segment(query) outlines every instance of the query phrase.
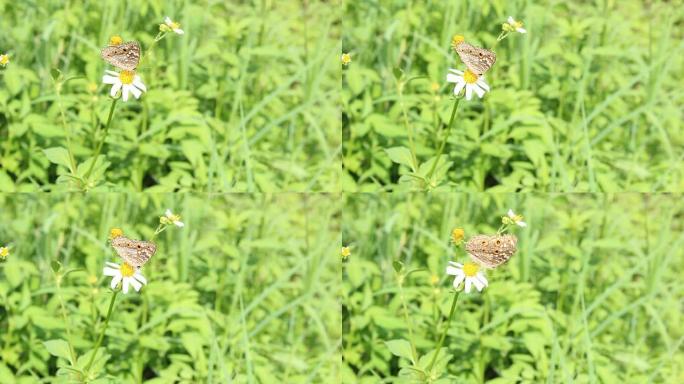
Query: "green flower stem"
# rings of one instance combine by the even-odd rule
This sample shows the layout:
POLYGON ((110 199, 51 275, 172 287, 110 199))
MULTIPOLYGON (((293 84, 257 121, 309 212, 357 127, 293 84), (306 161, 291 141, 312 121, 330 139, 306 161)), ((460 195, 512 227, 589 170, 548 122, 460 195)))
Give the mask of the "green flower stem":
POLYGON ((98 350, 102 343, 106 329, 107 329, 108 323, 112 312, 116 297, 119 291, 115 290, 112 295, 105 321, 104 325, 97 341, 94 348, 90 359, 84 370, 84 372, 88 373, 93 363, 98 350))
POLYGON ((104 132, 102 137, 96 148, 95 155, 88 170, 84 176, 83 179, 86 183, 93 170, 94 167, 100 154, 110 127, 113 115, 118 98, 114 98, 112 102, 109 113, 104 132))
POLYGON ((429 366, 427 370, 428 374, 431 372, 436 361, 442 346, 444 342, 452 319, 454 314, 459 295, 460 295, 460 291, 457 291, 454 296, 451 307, 448 320, 445 328, 442 334, 437 347, 434 354, 429 366))
POLYGON ((411 348, 412 358, 412 362, 415 366, 417 362, 417 351, 414 340, 412 323, 410 322, 408 310, 404 294, 403 285, 403 278, 406 276, 401 274, 399 284, 400 297, 403 310, 404 319, 406 323, 409 334, 409 341, 411 348))
POLYGON ((452 128, 461 98, 457 97, 453 106, 451 115, 445 136, 438 150, 438 153, 428 174, 426 179, 429 183, 431 179, 438 163, 450 134, 451 128, 452 128))

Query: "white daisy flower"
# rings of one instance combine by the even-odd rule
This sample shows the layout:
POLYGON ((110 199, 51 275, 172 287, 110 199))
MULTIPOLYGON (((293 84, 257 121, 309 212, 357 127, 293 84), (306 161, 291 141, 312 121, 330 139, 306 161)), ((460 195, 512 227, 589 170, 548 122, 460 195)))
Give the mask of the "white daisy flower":
POLYGON ((512 209, 509 209, 508 214, 507 212, 508 217, 512 222, 513 223, 521 227, 526 227, 527 223, 523 221, 523 216, 521 215, 516 215, 512 209))
POLYGON ((106 70, 102 80, 104 84, 111 84, 112 86, 110 94, 114 98, 120 89, 122 92, 122 98, 125 103, 128 99, 129 93, 132 93, 137 100, 143 92, 146 92, 146 88, 141 79, 134 71, 123 70, 120 72, 106 70))
POLYGON ((458 289, 461 283, 465 280, 465 287, 464 289, 466 293, 470 293, 473 284, 480 293, 488 284, 488 282, 482 271, 480 266, 472 262, 467 262, 463 264, 450 261, 446 269, 446 274, 455 276, 453 284, 454 289, 458 289))
POLYGON ((168 17, 165 17, 164 21, 167 27, 173 31, 175 33, 179 35, 183 35, 184 31, 180 28, 180 23, 172 21, 170 17, 166 16, 168 17))
POLYGON ((184 223, 180 221, 180 215, 174 215, 170 209, 167 209, 165 213, 165 217, 168 221, 168 222, 173 224, 180 228, 184 228, 184 223))
POLYGON ((147 281, 138 269, 124 262, 124 263, 120 265, 111 262, 107 262, 103 272, 104 275, 113 277, 111 283, 111 289, 115 289, 121 281, 123 281, 122 290, 124 294, 128 294, 129 286, 133 286, 136 292, 141 290, 142 286, 147 284, 147 281))
POLYGON ((465 72, 455 69, 449 69, 450 74, 447 74, 447 82, 454 83, 456 84, 454 90, 454 95, 458 96, 465 86, 465 94, 466 100, 471 100, 473 91, 476 93, 479 98, 482 98, 486 92, 490 90, 489 86, 485 81, 483 76, 478 76, 466 68, 465 72))
POLYGON ((517 32, 522 34, 527 33, 527 29, 522 28, 523 24, 524 23, 520 21, 516 21, 512 16, 509 16, 507 20, 507 21, 511 28, 517 32))

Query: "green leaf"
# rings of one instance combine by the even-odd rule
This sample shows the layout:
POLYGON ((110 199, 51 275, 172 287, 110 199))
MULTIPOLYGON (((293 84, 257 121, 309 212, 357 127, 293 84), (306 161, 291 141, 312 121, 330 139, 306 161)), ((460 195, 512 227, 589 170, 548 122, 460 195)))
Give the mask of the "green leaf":
POLYGON ((385 151, 391 160, 396 163, 408 166, 412 169, 414 169, 413 161, 413 157, 409 149, 405 147, 392 147, 385 149, 385 151))
POLYGON ((50 354, 54 356, 64 358, 70 360, 71 358, 70 350, 69 345, 66 340, 58 339, 53 339, 55 340, 50 340, 43 342, 44 345, 50 354))
POLYGON ((395 339, 384 342, 392 354, 396 356, 405 358, 413 361, 412 350, 411 346, 409 342, 403 339, 395 339))
POLYGON ((70 158, 69 153, 66 148, 60 147, 53 147, 42 150, 50 162, 56 164, 64 166, 68 168, 70 167, 70 158))

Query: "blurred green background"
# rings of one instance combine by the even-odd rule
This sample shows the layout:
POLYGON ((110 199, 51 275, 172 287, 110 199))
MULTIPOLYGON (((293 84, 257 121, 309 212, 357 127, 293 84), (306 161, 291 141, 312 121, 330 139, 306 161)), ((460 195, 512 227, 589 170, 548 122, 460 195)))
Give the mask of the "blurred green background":
POLYGON ((355 194, 347 197, 343 215, 343 244, 351 246, 351 255, 344 265, 343 284, 343 382, 376 383, 412 383, 408 360, 393 355, 386 341, 411 339, 407 325, 411 326, 418 355, 424 357, 435 349, 453 300, 452 278, 444 273, 448 261, 468 261, 465 251, 450 244, 450 232, 455 227, 465 228, 466 238, 478 233, 495 233, 509 207, 524 216, 529 228, 513 230, 518 237, 518 252, 503 266, 487 272, 490 286, 481 293, 462 294, 446 339, 446 358, 435 372, 435 383, 676 383, 684 382, 684 327, 682 307, 684 260, 683 204, 680 196, 633 194, 589 194, 567 195, 533 194, 394 194, 388 195, 355 194), (420 269, 408 275, 395 273, 393 262, 403 262, 405 270, 420 269), (402 294, 407 310, 403 310, 402 294))
POLYGON ((104 342, 107 359, 96 362, 95 367, 101 366, 102 382, 146 383, 320 383, 338 377, 341 341, 339 294, 341 280, 338 255, 340 239, 338 199, 329 195, 307 196, 296 194, 264 195, 243 195, 139 194, 74 194, 0 194, 0 245, 11 244, 10 256, 0 263, 0 383, 68 382, 65 376, 58 376, 58 367, 68 366, 68 360, 51 356, 43 343, 48 340, 71 340, 79 358, 93 348, 111 297, 110 280, 101 274, 105 261, 121 262, 107 242, 110 228, 119 227, 132 239, 150 239, 166 207, 181 214, 186 228, 171 227, 157 237, 158 251, 141 270, 149 282, 139 293, 119 294, 104 342), (50 266, 56 261, 63 265, 56 275, 50 266))
POLYGON ((88 180, 99 189, 110 191, 337 191, 340 161, 339 76, 339 5, 334 2, 304 0, 283 2, 270 0, 240 1, 189 0, 103 1, 0 1, 0 30, 0 53, 10 54, 10 63, 0 71, 0 191, 46 191, 79 189, 70 179, 58 177, 69 173, 62 156, 49 156, 43 151, 49 148, 67 148, 68 136, 78 166, 92 158, 110 108, 109 86, 101 85, 105 69, 113 69, 100 58, 100 51, 114 34, 122 36, 124 41, 139 40, 145 56, 166 16, 180 22, 185 35, 170 34, 158 43, 137 70, 148 90, 140 100, 119 101, 100 161, 107 166, 88 180))
POLYGON ((436 188, 463 191, 547 191, 551 192, 684 191, 684 130, 682 120, 684 57, 684 3, 680 1, 603 0, 591 1, 422 1, 408 0, 376 1, 346 0, 343 17, 343 51, 352 53, 352 61, 343 73, 343 190, 368 191, 436 188), (425 178, 430 161, 434 161, 451 112, 453 85, 445 82, 448 68, 466 68, 449 46, 453 34, 461 34, 473 45, 492 48, 507 16, 523 21, 528 34, 513 34, 494 47, 498 60, 485 77, 492 90, 481 99, 462 102, 436 174, 428 182, 406 176, 410 170, 408 133, 413 132, 419 168, 416 173, 425 178))

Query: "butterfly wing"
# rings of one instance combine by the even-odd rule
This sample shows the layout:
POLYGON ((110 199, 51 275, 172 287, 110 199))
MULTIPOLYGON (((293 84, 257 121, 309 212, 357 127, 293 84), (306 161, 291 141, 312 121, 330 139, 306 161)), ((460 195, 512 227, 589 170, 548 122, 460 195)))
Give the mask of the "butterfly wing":
POLYGON ((133 71, 138 65, 140 57, 140 46, 138 42, 133 41, 118 45, 107 46, 101 50, 101 57, 108 63, 116 67, 126 70, 133 71))
POLYGON ((111 243, 118 255, 128 264, 137 268, 142 266, 153 256, 156 251, 156 246, 154 243, 147 241, 134 240, 121 236, 112 240, 111 243))
POLYGON ((492 67, 496 60, 496 54, 492 51, 487 49, 476 47, 466 42, 462 42, 454 47, 460 58, 469 70, 479 76, 483 75, 487 71, 492 67))
POLYGON ((473 260, 479 264, 489 268, 495 268, 509 260, 512 255, 516 252, 517 242, 517 238, 512 235, 508 234, 506 235, 476 235, 470 238, 466 244, 465 249, 473 260))

